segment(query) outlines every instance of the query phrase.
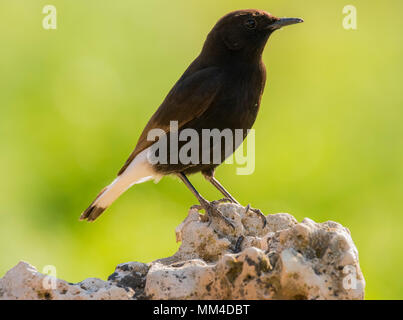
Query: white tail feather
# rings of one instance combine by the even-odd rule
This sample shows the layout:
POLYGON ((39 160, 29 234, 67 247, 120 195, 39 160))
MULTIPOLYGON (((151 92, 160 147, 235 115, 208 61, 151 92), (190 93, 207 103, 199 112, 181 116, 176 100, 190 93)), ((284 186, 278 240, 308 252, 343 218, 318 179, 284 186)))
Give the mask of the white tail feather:
POLYGON ((87 210, 83 214, 80 219, 94 220, 121 195, 134 184, 142 183, 149 180, 155 179, 159 179, 160 177, 153 169, 147 158, 148 148, 136 156, 124 172, 117 177, 114 181, 101 192, 87 210))
POLYGON ((105 208, 109 206, 121 195, 128 189, 135 184, 142 183, 153 179, 156 174, 147 160, 147 151, 149 150, 144 150, 132 161, 125 171, 110 184, 96 201, 94 204, 98 205, 101 207, 105 208))

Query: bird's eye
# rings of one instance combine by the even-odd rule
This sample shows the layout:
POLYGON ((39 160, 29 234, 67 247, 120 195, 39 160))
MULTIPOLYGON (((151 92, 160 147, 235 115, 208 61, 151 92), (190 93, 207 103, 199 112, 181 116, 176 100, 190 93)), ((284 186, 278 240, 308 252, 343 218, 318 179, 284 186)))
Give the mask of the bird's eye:
POLYGON ((257 23, 255 19, 249 19, 245 21, 245 26, 249 29, 255 29, 257 25, 257 23))

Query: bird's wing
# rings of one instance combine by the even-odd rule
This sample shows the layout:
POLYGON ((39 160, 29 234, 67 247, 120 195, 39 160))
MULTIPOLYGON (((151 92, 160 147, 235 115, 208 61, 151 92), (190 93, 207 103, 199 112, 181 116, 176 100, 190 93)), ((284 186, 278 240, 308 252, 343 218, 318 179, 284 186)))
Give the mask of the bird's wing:
POLYGON ((151 141, 147 140, 148 131, 158 128, 168 133, 170 128, 170 121, 177 121, 179 129, 189 122, 203 114, 209 107, 219 91, 222 85, 222 74, 218 68, 214 67, 210 67, 198 71, 186 77, 184 76, 178 81, 169 93, 161 105, 148 122, 140 137, 134 150, 124 165, 119 172, 118 175, 122 174, 137 155, 144 150, 152 145, 156 141, 151 141))

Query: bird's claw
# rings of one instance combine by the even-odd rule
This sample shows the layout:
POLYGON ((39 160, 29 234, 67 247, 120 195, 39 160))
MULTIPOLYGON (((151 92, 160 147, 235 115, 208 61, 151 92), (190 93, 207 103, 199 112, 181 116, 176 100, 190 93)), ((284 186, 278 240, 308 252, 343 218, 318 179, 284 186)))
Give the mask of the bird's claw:
MULTIPOLYGON (((210 222, 211 224, 212 219, 212 215, 214 215, 214 214, 220 218, 230 227, 234 230, 235 230, 235 226, 231 220, 223 215, 221 211, 215 206, 222 201, 220 200, 218 201, 208 202, 209 201, 204 201, 198 206, 197 207, 201 209, 204 209, 209 217, 210 222)), ((192 206, 195 207, 197 206, 192 206)))
POLYGON ((260 209, 256 209, 252 208, 251 207, 249 203, 245 208, 245 215, 249 210, 257 214, 262 220, 263 224, 263 228, 265 228, 267 224, 267 220, 265 215, 262 213, 260 209))

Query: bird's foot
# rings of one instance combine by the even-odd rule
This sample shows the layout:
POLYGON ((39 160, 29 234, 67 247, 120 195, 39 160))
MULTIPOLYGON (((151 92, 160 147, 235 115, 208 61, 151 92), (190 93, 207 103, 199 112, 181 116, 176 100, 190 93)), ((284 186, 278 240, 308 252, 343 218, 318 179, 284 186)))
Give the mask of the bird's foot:
MULTIPOLYGON (((220 201, 222 200, 210 202, 206 200, 202 200, 200 206, 197 206, 198 210, 204 209, 209 218, 211 224, 212 218, 213 214, 214 215, 218 217, 224 221, 228 226, 235 230, 235 226, 233 222, 228 218, 223 215, 221 211, 217 208, 217 204, 222 202, 220 201)), ((196 206, 192 206, 195 207, 196 209, 196 206)))
POLYGON ((263 224, 263 228, 265 228, 267 224, 267 220, 265 215, 262 213, 260 209, 256 209, 252 208, 251 207, 249 203, 245 208, 245 214, 249 212, 247 211, 251 211, 257 214, 262 220, 263 224))

